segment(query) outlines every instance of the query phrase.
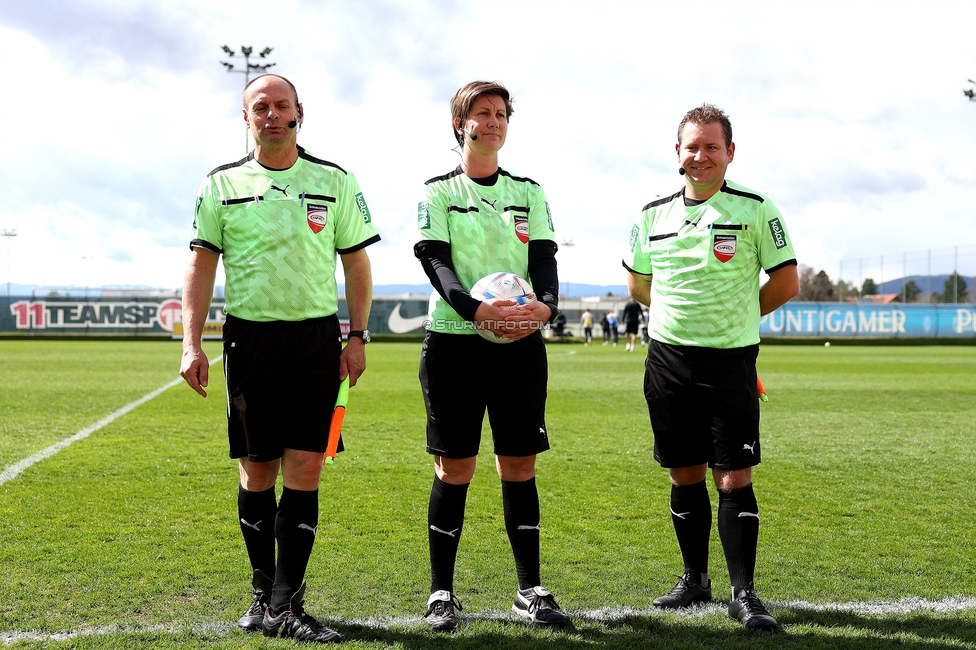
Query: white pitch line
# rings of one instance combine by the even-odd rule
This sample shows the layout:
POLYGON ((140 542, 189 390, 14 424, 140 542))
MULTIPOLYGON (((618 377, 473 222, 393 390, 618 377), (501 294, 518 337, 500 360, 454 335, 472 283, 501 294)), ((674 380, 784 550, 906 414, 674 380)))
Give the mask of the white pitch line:
POLYGON ((915 597, 906 598, 893 602, 879 601, 840 603, 821 603, 817 604, 800 601, 789 601, 772 604, 776 607, 797 611, 842 612, 871 615, 904 614, 921 611, 927 611, 939 613, 949 613, 967 610, 976 609, 976 597, 960 596, 937 600, 931 600, 915 597))
MULTIPOLYGON (((15 478, 21 473, 32 466, 52 456, 74 443, 85 438, 146 402, 151 400, 170 388, 183 382, 183 378, 177 378, 162 387, 119 409, 113 413, 73 435, 5 468, 0 474, 0 485, 15 478)), ((221 360, 221 356, 210 361, 210 367, 221 360)))
MULTIPOLYGON (((879 601, 832 603, 813 603, 799 600, 789 601, 765 601, 771 610, 808 611, 817 612, 844 612, 865 615, 874 615, 879 616, 920 612, 950 613, 971 610, 976 610, 976 597, 958 595, 937 600, 914 597, 905 598, 897 601, 879 601)), ((649 616, 665 614, 663 610, 655 609, 634 609, 617 607, 580 611, 572 614, 576 617, 594 621, 616 620, 630 616, 649 616)), ((702 618, 707 615, 727 612, 727 604, 716 601, 707 604, 694 606, 684 610, 668 610, 667 613, 680 615, 692 618, 702 618)))
POLYGON ((115 624, 103 627, 85 629, 76 631, 65 632, 42 633, 34 631, 12 632, 0 632, 0 642, 9 645, 23 640, 36 641, 64 641, 80 637, 103 636, 118 634, 133 634, 158 632, 174 634, 191 630, 197 633, 213 635, 225 634, 236 627, 229 623, 218 624, 197 624, 181 627, 167 626, 163 624, 158 624, 143 626, 127 626, 115 624))
MULTIPOLYGON (((976 609, 976 597, 955 596, 937 600, 912 597, 899 600, 837 603, 812 603, 800 600, 781 602, 767 601, 774 614, 779 610, 806 611, 830 611, 879 616, 920 612, 951 613, 976 609)), ((66 632, 0 631, 0 643, 11 644, 21 640, 41 641, 61 641, 79 637, 156 632, 178 634, 191 630, 199 633, 225 634, 237 628, 231 623, 200 623, 177 626, 158 624, 143 626, 112 625, 66 632)), ((611 607, 588 610, 568 610, 569 615, 576 621, 600 622, 620 620, 629 617, 654 617, 677 616, 697 618, 726 613, 726 606, 716 601, 705 605, 699 605, 683 610, 638 609, 623 607, 611 607)), ((422 616, 368 618, 320 617, 321 622, 385 630, 422 625, 422 616)), ((509 611, 498 610, 461 614, 461 619, 472 619, 508 622, 520 620, 509 611)))

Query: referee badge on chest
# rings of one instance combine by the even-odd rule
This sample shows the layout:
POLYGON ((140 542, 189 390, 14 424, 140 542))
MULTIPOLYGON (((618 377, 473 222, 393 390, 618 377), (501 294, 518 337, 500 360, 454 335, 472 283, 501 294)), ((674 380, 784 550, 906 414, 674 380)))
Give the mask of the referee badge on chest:
POLYGON ((528 215, 516 214, 513 219, 515 232, 519 240, 523 243, 528 243, 529 239, 528 215))
POLYGON ((328 206, 308 203, 307 208, 307 222, 312 231, 317 234, 327 225, 328 219, 328 206))
POLYGON ((713 235, 713 252, 715 256, 720 262, 725 263, 732 259, 736 251, 736 247, 737 239, 736 235, 720 234, 713 235))

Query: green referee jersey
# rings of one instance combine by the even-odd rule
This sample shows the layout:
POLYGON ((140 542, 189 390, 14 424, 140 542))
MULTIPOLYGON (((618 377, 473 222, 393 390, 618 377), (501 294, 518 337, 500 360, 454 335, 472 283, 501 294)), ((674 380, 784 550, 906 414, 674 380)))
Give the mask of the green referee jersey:
MULTIPOLYGON (((493 185, 483 185, 471 179, 458 168, 449 174, 426 181, 424 196, 418 207, 418 227, 421 240, 449 242, 455 271, 463 287, 469 291, 479 279, 491 273, 503 271, 514 273, 528 280, 528 242, 532 240, 554 240, 554 231, 550 211, 543 189, 531 179, 514 176, 500 168, 493 185)), ((429 331, 471 334, 475 332, 472 324, 461 317, 442 297, 438 295, 429 331)))
POLYGON ((338 295, 335 277, 337 255, 354 252, 379 240, 368 209, 354 176, 332 163, 315 158, 299 147, 299 158, 293 166, 285 170, 271 170, 259 164, 251 153, 246 159, 214 169, 202 183, 197 197, 191 248, 203 248, 222 255, 226 278, 224 312, 251 321, 295 321, 332 315, 338 310, 338 295))
POLYGON ((641 275, 652 276, 648 331, 651 338, 668 344, 720 348, 738 348, 759 343, 760 310, 758 297, 760 269, 771 272, 795 262, 795 255, 781 214, 767 197, 729 181, 714 196, 696 206, 685 206, 683 191, 648 204, 632 228, 624 266, 641 275))

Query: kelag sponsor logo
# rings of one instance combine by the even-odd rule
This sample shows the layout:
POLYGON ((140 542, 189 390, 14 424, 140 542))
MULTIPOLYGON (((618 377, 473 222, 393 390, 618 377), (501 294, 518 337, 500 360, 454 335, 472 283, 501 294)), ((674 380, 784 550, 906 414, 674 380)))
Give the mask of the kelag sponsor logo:
POLYGON ((355 197, 358 208, 360 211, 364 221, 364 223, 371 223, 371 215, 362 193, 360 192, 355 197))
POLYGON ((785 233, 778 218, 776 218, 768 222, 769 227, 772 235, 773 241, 777 249, 781 249, 787 245, 785 237, 785 233))

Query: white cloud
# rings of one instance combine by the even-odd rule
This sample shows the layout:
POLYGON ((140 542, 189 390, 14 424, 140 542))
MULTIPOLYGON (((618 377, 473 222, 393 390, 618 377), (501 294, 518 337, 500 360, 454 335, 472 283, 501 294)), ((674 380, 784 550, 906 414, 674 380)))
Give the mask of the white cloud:
POLYGON ((482 6, 456 2, 388 0, 354 3, 219 1, 41 2, 0 6, 0 55, 21 62, 6 73, 19 103, 6 135, 0 227, 20 231, 11 245, 13 282, 73 284, 83 275, 93 284, 180 285, 196 188, 209 169, 244 156, 244 128, 240 113, 241 76, 223 71, 221 45, 273 46, 273 69, 297 82, 308 118, 299 139, 309 150, 356 173, 384 242, 370 249, 376 283, 425 281, 412 252, 416 204, 422 182, 457 165, 449 129, 448 99, 459 85, 474 78, 500 79, 514 92, 517 106, 501 164, 542 184, 552 205, 559 237, 576 241, 558 254, 564 281, 621 284, 620 251, 641 205, 681 188, 674 155, 675 128, 683 112, 704 101, 716 103, 731 114, 738 148, 729 177, 770 197, 782 210, 803 263, 834 275, 864 259, 964 246, 963 262, 976 274, 976 241, 966 228, 970 191, 976 184, 976 108, 960 92, 976 74, 976 41, 964 31, 976 21, 976 5, 961 2, 847 3, 697 3, 692 13, 686 3, 501 1, 482 6))

